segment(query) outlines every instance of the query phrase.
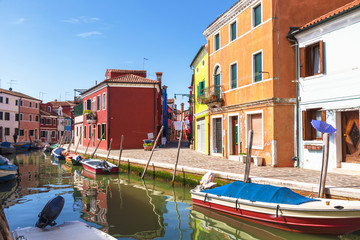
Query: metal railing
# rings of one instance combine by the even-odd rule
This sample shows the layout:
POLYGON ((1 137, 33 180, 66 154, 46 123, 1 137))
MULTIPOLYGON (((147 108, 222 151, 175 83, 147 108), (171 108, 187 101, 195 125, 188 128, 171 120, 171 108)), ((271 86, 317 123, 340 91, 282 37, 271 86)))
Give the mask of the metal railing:
POLYGON ((215 104, 219 105, 219 103, 223 103, 224 99, 224 96, 223 89, 222 85, 215 85, 211 86, 202 90, 200 96, 197 96, 197 102, 203 104, 211 105, 215 104))

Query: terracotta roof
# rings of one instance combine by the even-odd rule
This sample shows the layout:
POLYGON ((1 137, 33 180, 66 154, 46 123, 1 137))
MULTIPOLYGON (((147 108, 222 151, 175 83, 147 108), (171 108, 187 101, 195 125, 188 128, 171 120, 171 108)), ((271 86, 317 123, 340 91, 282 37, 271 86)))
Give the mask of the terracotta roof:
POLYGON ((31 100, 42 101, 38 99, 37 99, 22 93, 14 91, 12 91, 0 88, 0 93, 4 93, 15 96, 23 98, 26 98, 31 100))
POLYGON ((307 23, 301 27, 300 26, 300 30, 311 27, 320 23, 324 21, 329 20, 336 16, 341 15, 359 7, 360 7, 360 0, 356 0, 352 2, 345 5, 330 12, 315 19, 310 22, 307 23))
POLYGON ((57 117, 58 115, 56 113, 52 112, 48 112, 40 109, 40 115, 50 116, 57 117))
POLYGON ((104 82, 113 82, 130 83, 159 83, 159 81, 149 79, 145 78, 132 74, 128 74, 123 76, 122 76, 105 80, 104 82))
POLYGON ((126 73, 124 74, 128 73, 145 73, 146 75, 146 70, 131 70, 115 69, 107 69, 108 73, 109 72, 126 73))
POLYGON ((50 103, 54 106, 52 107, 65 106, 74 106, 78 105, 76 104, 72 101, 51 101, 53 102, 48 102, 50 103))

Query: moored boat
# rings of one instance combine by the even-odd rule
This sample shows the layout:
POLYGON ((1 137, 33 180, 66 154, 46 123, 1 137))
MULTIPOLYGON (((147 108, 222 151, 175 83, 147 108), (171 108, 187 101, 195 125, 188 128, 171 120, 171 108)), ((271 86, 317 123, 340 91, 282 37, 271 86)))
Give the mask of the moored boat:
POLYGON ((65 160, 65 152, 64 154, 65 149, 63 148, 56 148, 54 149, 53 149, 51 153, 53 157, 54 157, 59 160, 65 160))
POLYGON ((72 153, 68 153, 65 157, 65 159, 68 164, 77 165, 81 165, 81 160, 84 159, 81 155, 71 152, 72 153))
POLYGON ((203 190, 196 188, 190 191, 193 202, 193 204, 248 220, 268 226, 290 231, 314 234, 326 234, 337 235, 350 233, 360 229, 360 201, 353 201, 330 199, 312 198, 308 198, 294 192, 288 188, 257 184, 253 183, 235 182, 223 186, 207 190, 203 190))
POLYGON ((12 154, 16 152, 16 150, 14 146, 13 147, 12 143, 8 142, 4 141, 6 142, 1 142, 0 145, 0 153, 3 154, 12 154))
POLYGON ((30 147, 30 143, 28 142, 16 142, 18 143, 13 143, 13 145, 15 148, 17 153, 19 153, 29 151, 30 147))
POLYGON ((10 162, 8 159, 0 155, 0 182, 8 181, 13 179, 17 176, 18 172, 18 167, 10 162))
POLYGON ((95 174, 100 174, 117 173, 118 171, 118 166, 107 161, 99 159, 85 159, 81 161, 81 162, 85 170, 91 172, 95 174))

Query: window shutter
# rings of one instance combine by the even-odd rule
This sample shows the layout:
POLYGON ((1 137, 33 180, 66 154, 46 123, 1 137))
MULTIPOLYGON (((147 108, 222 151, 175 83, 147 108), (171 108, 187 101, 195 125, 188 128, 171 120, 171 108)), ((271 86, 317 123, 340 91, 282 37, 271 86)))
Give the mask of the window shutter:
POLYGON ((302 126, 303 140, 310 140, 311 138, 311 130, 310 125, 308 119, 309 113, 305 112, 307 111, 302 111, 302 126))
POLYGON ((324 72, 324 55, 323 46, 324 44, 322 40, 319 42, 320 56, 320 74, 323 74, 324 72))
POLYGON ((300 55, 300 77, 306 77, 306 60, 305 47, 299 49, 300 55))
POLYGON ((321 111, 321 121, 326 122, 326 111, 324 110, 325 111, 321 111))

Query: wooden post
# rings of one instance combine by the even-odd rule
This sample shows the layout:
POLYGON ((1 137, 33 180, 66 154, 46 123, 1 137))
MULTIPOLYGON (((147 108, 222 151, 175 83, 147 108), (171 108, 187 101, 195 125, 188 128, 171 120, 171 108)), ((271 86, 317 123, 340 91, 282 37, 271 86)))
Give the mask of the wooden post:
MULTIPOLYGON (((87 151, 91 142, 93 135, 91 135, 88 143, 87 146, 86 150, 84 154, 86 156, 87 151)), ((86 136, 85 135, 85 137, 86 137, 86 136)))
POLYGON ((249 130, 248 141, 248 145, 246 161, 244 177, 244 181, 245 183, 249 183, 250 181, 249 176, 251 164, 252 145, 253 139, 253 130, 249 130))
POLYGON ((111 150, 112 138, 110 140, 108 153, 106 158, 106 162, 107 161, 111 150))
POLYGON ((122 152, 123 148, 123 143, 124 135, 122 135, 121 138, 121 142, 120 149, 119 158, 117 166, 119 167, 121 159, 122 152))
POLYGON ((147 163, 145 168, 141 177, 141 179, 144 179, 145 174, 147 169, 152 157, 154 150, 161 135, 163 131, 164 127, 165 126, 162 126, 159 133, 158 134, 158 135, 152 149, 152 151, 147 163))
POLYGON ((4 213, 2 204, 0 202, 0 239, 8 240, 12 240, 12 238, 8 223, 6 217, 4 213))
POLYGON ((69 151, 73 140, 74 136, 74 135, 73 135, 67 149, 68 153, 69 151))
POLYGON ((182 120, 181 123, 181 129, 180 136, 178 144, 178 147, 176 161, 174 167, 173 177, 172 182, 172 186, 174 183, 176 174, 176 170, 178 162, 180 150, 181 145, 181 141, 183 133, 183 124, 184 124, 182 120))
POLYGON ((77 150, 79 145, 82 138, 82 131, 80 131, 80 137, 77 144, 75 151, 75 154, 77 154, 77 150))
MULTIPOLYGON (((58 147, 62 146, 61 145, 62 140, 64 135, 63 135, 61 136, 60 137, 58 141, 57 146, 58 147)), ((60 131, 60 133, 61 133, 61 132, 60 131)))
POLYGON ((319 192, 318 197, 320 198, 324 198, 325 196, 325 187, 327 172, 328 165, 329 151, 329 134, 327 133, 326 132, 323 136, 323 148, 322 165, 320 181, 319 192))
POLYGON ((105 131, 102 136, 95 149, 90 158, 94 158, 92 157, 96 154, 95 153, 97 150, 102 140, 105 135, 105 131))

